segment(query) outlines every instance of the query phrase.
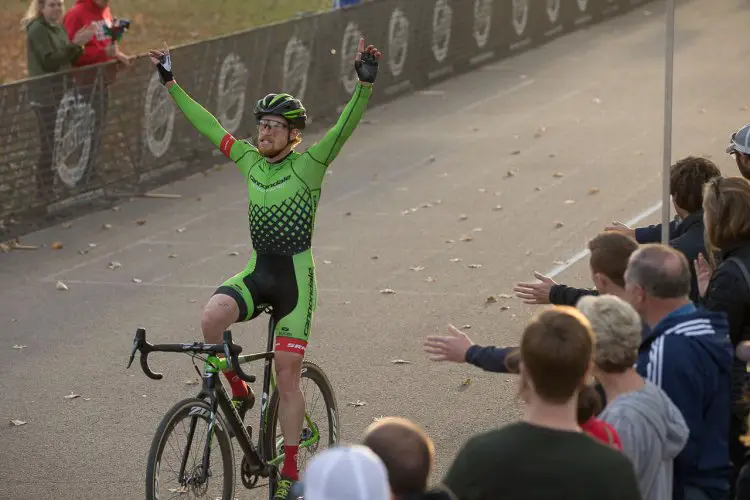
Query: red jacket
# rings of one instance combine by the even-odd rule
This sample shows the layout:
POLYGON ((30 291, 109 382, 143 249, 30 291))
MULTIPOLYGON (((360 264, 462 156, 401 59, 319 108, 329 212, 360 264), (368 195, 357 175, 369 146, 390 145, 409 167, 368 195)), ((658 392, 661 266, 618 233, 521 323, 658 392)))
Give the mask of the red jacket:
POLYGON ((108 57, 105 51, 112 41, 104 32, 103 25, 112 26, 112 16, 108 6, 103 9, 96 5, 93 0, 77 0, 74 6, 67 11, 63 20, 63 25, 70 40, 82 28, 93 22, 98 24, 97 32, 91 40, 87 43, 81 56, 74 62, 74 66, 85 66, 109 61, 114 58, 108 57))
POLYGON ((593 417, 581 425, 582 431, 603 443, 612 447, 618 450, 622 450, 622 444, 616 430, 608 423, 593 417))

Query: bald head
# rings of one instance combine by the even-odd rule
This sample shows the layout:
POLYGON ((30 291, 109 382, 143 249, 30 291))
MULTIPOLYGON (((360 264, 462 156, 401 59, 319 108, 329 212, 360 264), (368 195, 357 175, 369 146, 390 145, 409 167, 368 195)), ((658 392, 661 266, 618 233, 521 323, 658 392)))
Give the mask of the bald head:
POLYGON ((434 446, 430 438, 416 425, 407 419, 395 417, 388 417, 379 420, 367 427, 362 443, 371 449, 382 459, 386 466, 393 495, 397 498, 411 494, 424 492, 434 459, 434 446))
POLYGON ((689 264, 685 256, 680 252, 670 247, 659 244, 649 244, 641 247, 631 255, 625 275, 626 285, 636 285, 643 289, 647 296, 657 299, 667 300, 672 299, 681 299, 687 297, 690 291, 691 276, 689 264))

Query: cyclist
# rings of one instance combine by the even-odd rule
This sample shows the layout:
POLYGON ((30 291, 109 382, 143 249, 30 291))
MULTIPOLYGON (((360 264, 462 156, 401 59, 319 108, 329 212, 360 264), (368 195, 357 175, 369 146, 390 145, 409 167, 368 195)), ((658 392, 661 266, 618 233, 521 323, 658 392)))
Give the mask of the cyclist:
MULTIPOLYGON (((355 129, 366 109, 378 71, 380 51, 360 38, 354 64, 359 81, 355 91, 334 127, 302 154, 293 150, 301 140, 307 117, 305 108, 299 100, 286 93, 269 94, 257 102, 254 112, 258 125, 257 147, 244 140, 237 140, 223 128, 211 114, 189 96, 175 81, 168 46, 162 51, 150 50, 149 55, 170 95, 192 125, 235 163, 247 182, 249 207, 248 214, 253 251, 244 270, 224 282, 215 292, 204 308, 201 323, 204 340, 209 343, 222 343, 222 333, 233 323, 252 320, 271 304, 277 324, 275 334, 275 365, 277 386, 280 393, 280 421, 284 437, 285 457, 275 498, 285 498, 294 482, 298 480, 297 452, 304 419, 304 398, 300 386, 301 364, 308 342, 313 316, 317 301, 316 276, 311 247, 315 218, 326 170, 355 129)), ((255 402, 255 395, 233 370, 224 373, 231 387, 233 403, 242 418, 255 402)))

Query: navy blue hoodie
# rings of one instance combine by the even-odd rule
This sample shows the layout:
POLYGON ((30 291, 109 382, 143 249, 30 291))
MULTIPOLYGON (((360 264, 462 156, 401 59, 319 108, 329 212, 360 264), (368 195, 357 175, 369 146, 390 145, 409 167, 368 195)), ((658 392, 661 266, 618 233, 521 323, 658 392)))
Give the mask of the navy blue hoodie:
POLYGON ((731 474, 727 437, 729 433, 730 389, 730 373, 733 356, 726 315, 697 308, 691 303, 672 312, 655 325, 640 347, 637 362, 638 373, 660 387, 680 410, 690 430, 688 442, 674 463, 675 490, 674 499, 680 500, 685 486, 695 486, 724 497, 728 491, 731 474))

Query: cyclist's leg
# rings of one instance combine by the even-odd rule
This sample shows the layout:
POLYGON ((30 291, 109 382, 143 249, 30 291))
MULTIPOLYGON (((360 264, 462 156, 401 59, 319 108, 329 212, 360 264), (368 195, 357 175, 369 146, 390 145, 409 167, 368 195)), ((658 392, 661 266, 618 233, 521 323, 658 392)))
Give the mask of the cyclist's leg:
MULTIPOLYGON (((256 289, 253 279, 256 263, 256 255, 253 253, 245 269, 227 280, 218 288, 204 309, 201 324, 204 338, 207 343, 221 343, 223 339, 223 332, 231 325, 237 322, 246 321, 255 317, 261 312, 254 307, 258 301, 256 289)), ((240 399, 249 397, 250 391, 245 382, 241 380, 234 370, 223 372, 230 385, 233 397, 240 399)))
POLYGON ((289 286, 279 287, 284 295, 278 295, 279 303, 276 307, 277 319, 275 349, 275 365, 277 384, 280 396, 279 418, 284 438, 285 448, 285 460, 281 470, 282 478, 294 480, 298 479, 297 460, 297 452, 304 419, 305 403, 300 384, 301 367, 310 332, 313 316, 317 303, 317 294, 315 272, 311 256, 308 252, 293 257, 294 281, 288 280, 289 286))

